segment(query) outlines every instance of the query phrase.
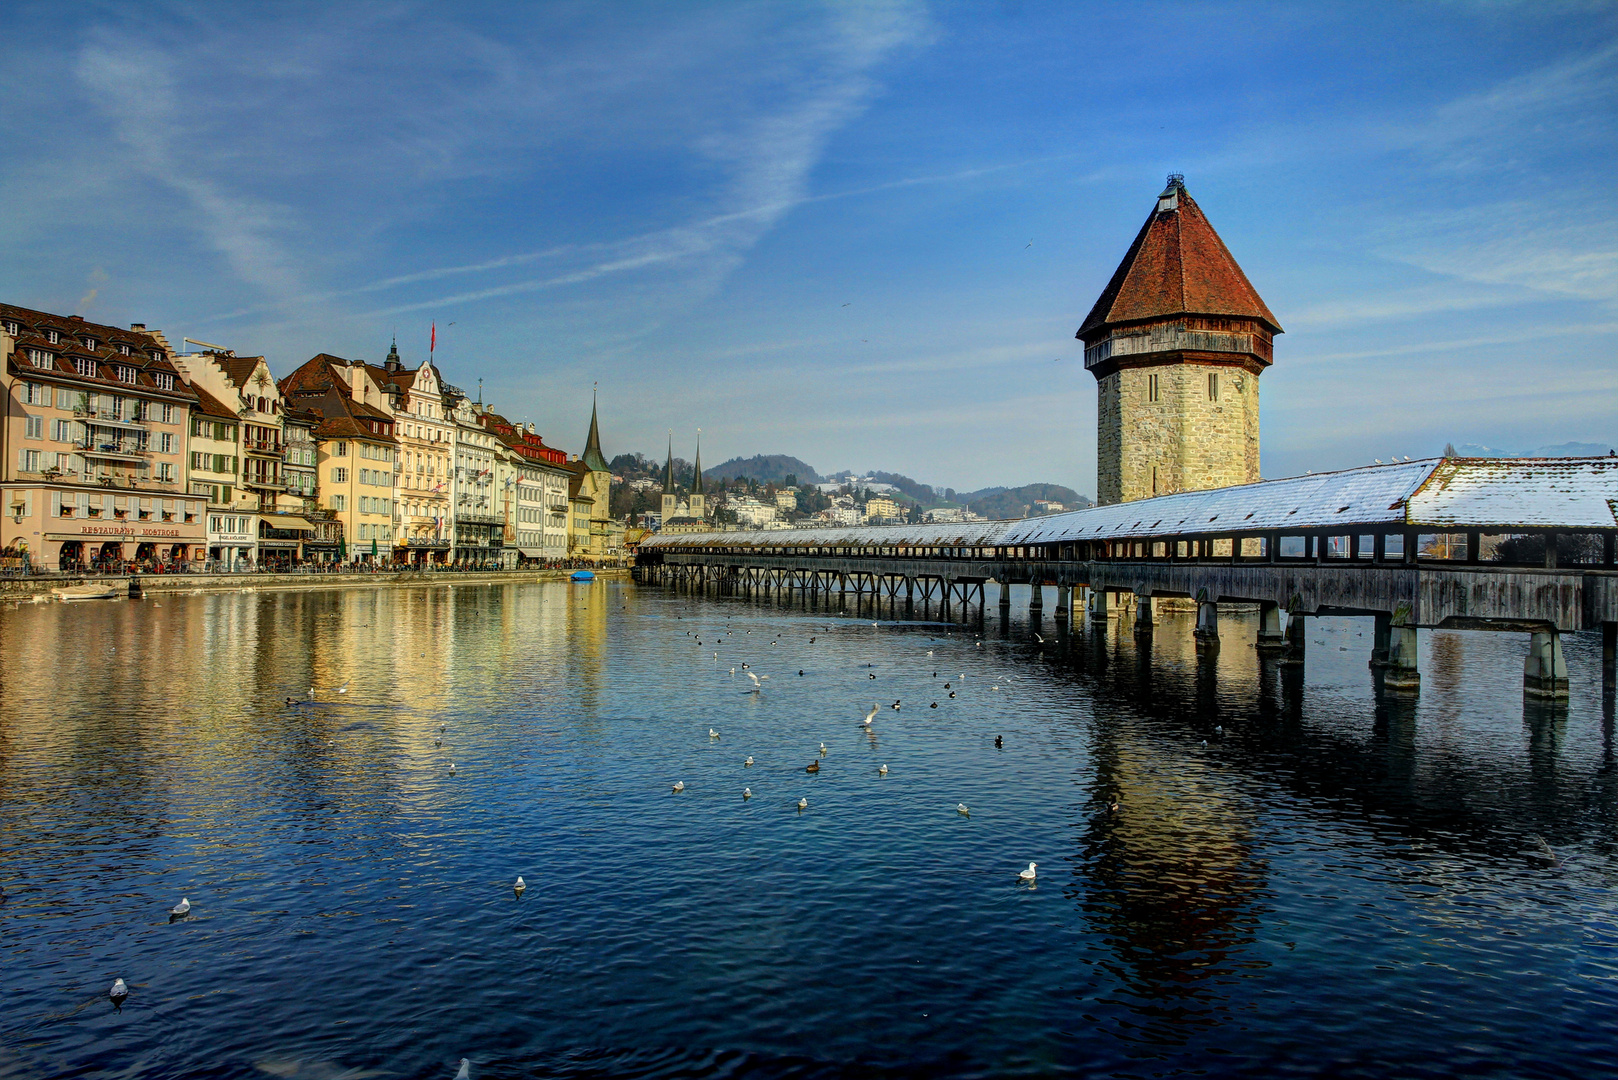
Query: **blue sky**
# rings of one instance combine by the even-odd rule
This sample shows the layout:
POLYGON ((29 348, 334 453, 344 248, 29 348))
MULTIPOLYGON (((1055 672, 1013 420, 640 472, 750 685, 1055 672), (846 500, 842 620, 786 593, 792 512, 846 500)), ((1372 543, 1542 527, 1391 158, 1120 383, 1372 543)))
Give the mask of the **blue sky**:
POLYGON ((567 450, 582 449, 592 383, 599 382, 606 451, 661 452, 669 428, 686 456, 699 426, 708 463, 737 454, 792 453, 822 470, 883 468, 960 488, 1050 480, 1094 494, 1095 394, 1072 335, 1172 171, 1178 171, 1286 330, 1263 382, 1263 471, 1270 477, 1438 452, 1447 440, 1515 450, 1570 440, 1618 443, 1618 217, 1611 194, 1618 150, 1618 6, 1610 4, 1003 4, 9 4, 0 50, 0 199, 5 207, 0 299, 262 352, 281 374, 320 350, 378 361, 395 331, 406 359, 419 362, 436 319, 441 369, 567 450))

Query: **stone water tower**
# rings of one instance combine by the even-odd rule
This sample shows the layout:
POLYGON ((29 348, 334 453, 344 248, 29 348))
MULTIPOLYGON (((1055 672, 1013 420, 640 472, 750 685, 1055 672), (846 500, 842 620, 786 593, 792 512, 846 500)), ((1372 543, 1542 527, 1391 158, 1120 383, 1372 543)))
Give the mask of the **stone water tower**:
POLYGON ((1184 186, 1183 177, 1173 173, 1146 222, 1076 335, 1085 344, 1085 366, 1098 380, 1098 503, 1105 505, 1176 492, 1242 484, 1259 480, 1259 376, 1273 360, 1273 336, 1283 331, 1184 186))

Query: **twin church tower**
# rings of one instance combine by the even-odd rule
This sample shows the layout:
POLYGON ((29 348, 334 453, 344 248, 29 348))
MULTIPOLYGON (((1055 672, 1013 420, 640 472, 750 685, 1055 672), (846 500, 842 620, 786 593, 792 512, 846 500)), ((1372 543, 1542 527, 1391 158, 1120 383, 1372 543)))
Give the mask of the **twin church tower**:
POLYGON ((1077 333, 1085 348, 1085 366, 1098 380, 1098 503, 1105 505, 1177 492, 1249 483, 1259 480, 1259 376, 1273 361, 1273 337, 1283 331, 1185 187, 1182 175, 1173 174, 1124 258, 1077 333))

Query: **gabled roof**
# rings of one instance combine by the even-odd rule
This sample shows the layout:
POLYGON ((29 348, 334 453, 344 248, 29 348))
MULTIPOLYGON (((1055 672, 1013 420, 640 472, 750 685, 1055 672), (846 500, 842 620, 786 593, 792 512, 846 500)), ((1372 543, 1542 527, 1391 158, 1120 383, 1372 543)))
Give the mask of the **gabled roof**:
POLYGON ((259 356, 242 357, 214 354, 214 358, 223 370, 231 383, 238 389, 245 389, 253 373, 264 358, 259 356))
POLYGON ((194 395, 173 364, 164 343, 150 333, 88 322, 79 316, 62 316, 0 303, 0 323, 16 323, 16 347, 11 359, 11 373, 23 378, 47 375, 63 381, 104 385, 128 392, 132 386, 145 393, 189 400, 194 395), (82 374, 75 365, 74 360, 94 360, 93 374, 82 374), (118 368, 134 369, 134 384, 118 378, 118 368), (171 389, 158 388, 155 376, 167 375, 171 389), (32 359, 35 354, 44 357, 38 363, 32 359), (58 337, 56 342, 49 340, 52 332, 58 337), (120 347, 130 349, 127 356, 120 347))
POLYGON ((1085 339, 1103 327, 1185 315, 1227 316, 1260 320, 1275 334, 1283 330, 1178 177, 1173 177, 1076 335, 1085 339))
POLYGON ((190 385, 198 399, 199 410, 202 414, 223 419, 228 419, 233 422, 239 419, 237 411, 204 389, 201 385, 194 383, 190 385))

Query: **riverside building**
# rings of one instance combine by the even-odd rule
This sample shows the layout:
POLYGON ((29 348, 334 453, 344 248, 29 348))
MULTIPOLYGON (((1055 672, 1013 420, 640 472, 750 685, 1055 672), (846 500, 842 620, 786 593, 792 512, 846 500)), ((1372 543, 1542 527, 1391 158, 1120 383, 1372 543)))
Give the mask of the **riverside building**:
POLYGON ((315 540, 336 533, 339 561, 370 563, 391 562, 395 536, 394 515, 394 482, 398 448, 394 433, 396 419, 390 409, 389 397, 363 363, 320 353, 282 380, 279 386, 290 408, 320 417, 314 432, 320 502, 340 528, 325 531, 315 524, 315 540))
POLYGON ((0 305, 0 380, 5 409, 0 440, 0 545, 44 570, 188 565, 205 545, 204 500, 189 496, 184 486, 186 431, 196 397, 175 367, 165 340, 136 323, 130 330, 8 305, 0 305))

